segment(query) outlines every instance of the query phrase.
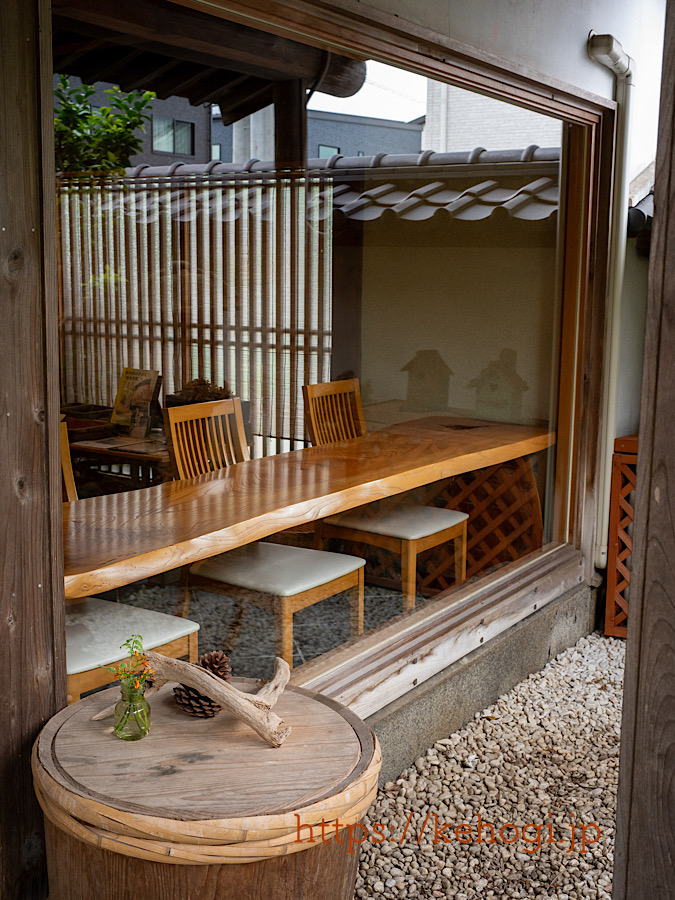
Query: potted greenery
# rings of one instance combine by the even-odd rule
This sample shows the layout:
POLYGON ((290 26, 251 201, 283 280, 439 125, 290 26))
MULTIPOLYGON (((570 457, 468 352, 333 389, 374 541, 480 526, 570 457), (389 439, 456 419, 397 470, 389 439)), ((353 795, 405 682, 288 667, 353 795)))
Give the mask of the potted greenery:
POLYGON ((110 103, 97 109, 91 107, 90 100, 96 88, 85 84, 78 86, 71 85, 67 76, 61 75, 55 90, 54 128, 56 169, 61 175, 66 174, 119 171, 130 165, 130 157, 142 150, 142 138, 138 132, 145 129, 145 122, 150 119, 148 108, 156 95, 152 91, 124 93, 116 86, 105 91, 110 97, 110 103))
POLYGON ((151 712, 149 703, 144 695, 146 683, 154 674, 147 657, 144 653, 141 635, 133 635, 120 647, 129 651, 129 659, 116 667, 106 666, 120 682, 121 696, 115 707, 113 732, 118 738, 128 741, 140 740, 149 733, 151 712))

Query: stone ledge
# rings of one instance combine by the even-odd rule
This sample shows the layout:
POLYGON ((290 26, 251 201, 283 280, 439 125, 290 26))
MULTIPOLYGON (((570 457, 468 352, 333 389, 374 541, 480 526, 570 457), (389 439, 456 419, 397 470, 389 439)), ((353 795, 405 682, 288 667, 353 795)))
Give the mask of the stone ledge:
POLYGON ((566 593, 481 647, 477 649, 367 719, 367 723, 376 733, 382 747, 383 765, 380 776, 380 783, 393 780, 437 740, 458 730, 474 716, 531 674, 540 670, 553 658, 595 629, 598 616, 598 592, 593 588, 585 586, 566 593))

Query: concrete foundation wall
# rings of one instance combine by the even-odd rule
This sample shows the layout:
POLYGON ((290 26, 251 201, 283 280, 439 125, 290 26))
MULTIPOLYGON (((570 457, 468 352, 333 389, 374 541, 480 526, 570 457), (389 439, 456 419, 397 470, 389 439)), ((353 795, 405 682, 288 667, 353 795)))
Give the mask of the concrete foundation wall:
POLYGON ((457 731, 474 716, 531 674, 540 670, 553 658, 595 629, 597 618, 597 590, 585 586, 567 593, 456 663, 366 720, 377 735, 382 747, 383 759, 380 783, 396 779, 402 771, 437 740, 457 731))

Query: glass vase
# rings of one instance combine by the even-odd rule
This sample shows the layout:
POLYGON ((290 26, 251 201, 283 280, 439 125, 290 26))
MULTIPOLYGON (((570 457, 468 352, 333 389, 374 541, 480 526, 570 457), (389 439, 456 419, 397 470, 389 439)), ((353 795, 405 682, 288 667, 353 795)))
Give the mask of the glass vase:
POLYGON ((114 733, 120 739, 130 741, 140 740, 149 733, 151 712, 150 705, 144 694, 144 686, 136 688, 121 684, 121 698, 115 706, 114 721, 114 733))

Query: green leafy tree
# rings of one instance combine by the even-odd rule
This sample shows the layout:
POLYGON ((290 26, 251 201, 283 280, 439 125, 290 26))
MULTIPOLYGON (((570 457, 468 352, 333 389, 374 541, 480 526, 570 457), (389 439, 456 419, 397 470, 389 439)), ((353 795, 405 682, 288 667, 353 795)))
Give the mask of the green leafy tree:
POLYGON ((61 75, 55 90, 55 147, 56 169, 61 172, 107 171, 118 170, 130 165, 130 157, 141 150, 143 140, 138 132, 145 130, 145 122, 151 118, 147 109, 156 95, 152 91, 124 93, 116 86, 105 91, 110 97, 110 104, 93 111, 88 101, 95 92, 95 88, 87 85, 71 86, 67 76, 61 75))

